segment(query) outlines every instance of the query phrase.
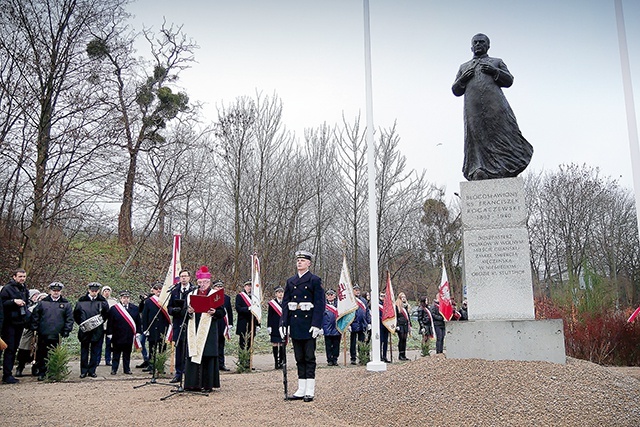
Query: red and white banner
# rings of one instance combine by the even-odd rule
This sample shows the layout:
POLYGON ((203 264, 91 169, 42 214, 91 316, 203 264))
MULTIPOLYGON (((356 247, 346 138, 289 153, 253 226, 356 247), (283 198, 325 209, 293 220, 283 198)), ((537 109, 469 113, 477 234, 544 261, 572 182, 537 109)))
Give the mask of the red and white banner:
MULTIPOLYGON (((167 307, 169 302, 171 289, 179 282, 179 275, 181 268, 180 254, 181 242, 181 234, 174 234, 173 238, 172 253, 172 259, 168 270, 165 279, 161 292, 158 298, 159 303, 164 315, 170 318, 167 307)), ((165 340, 167 342, 171 342, 172 338, 173 330, 170 320, 170 327, 165 340)))
POLYGON ((446 321, 450 321, 453 315, 453 308, 450 295, 450 286, 449 284, 445 266, 443 260, 442 268, 442 272, 441 283, 438 290, 439 310, 442 315, 446 321))
POLYGON ((382 309, 382 323, 387 329, 387 330, 395 335, 397 322, 395 300, 394 292, 392 286, 390 277, 390 273, 391 272, 387 271, 387 282, 386 287, 385 296, 382 309))
POLYGON ((172 259, 164 281, 163 287, 159 296, 159 301, 164 312, 168 314, 167 307, 170 297, 170 293, 173 286, 179 282, 179 275, 181 268, 180 254, 181 240, 181 234, 174 234, 173 239, 172 259))
POLYGON ((251 303, 250 310, 258 323, 261 323, 261 319, 262 315, 261 306, 262 299, 261 298, 261 288, 260 267, 260 263, 256 252, 252 257, 252 278, 251 299, 251 303))
POLYGON ((346 260, 346 256, 343 256, 343 261, 337 293, 337 307, 338 315, 336 321, 336 327, 343 335, 355 318, 355 311, 359 308, 354 293, 346 260))

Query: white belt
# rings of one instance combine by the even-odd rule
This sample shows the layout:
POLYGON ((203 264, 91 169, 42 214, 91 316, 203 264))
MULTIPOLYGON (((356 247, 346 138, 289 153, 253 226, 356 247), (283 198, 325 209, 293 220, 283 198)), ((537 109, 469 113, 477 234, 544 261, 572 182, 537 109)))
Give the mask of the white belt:
POLYGON ((289 302, 288 305, 288 309, 291 311, 299 310, 304 311, 309 311, 314 307, 313 303, 305 302, 301 303, 289 302))

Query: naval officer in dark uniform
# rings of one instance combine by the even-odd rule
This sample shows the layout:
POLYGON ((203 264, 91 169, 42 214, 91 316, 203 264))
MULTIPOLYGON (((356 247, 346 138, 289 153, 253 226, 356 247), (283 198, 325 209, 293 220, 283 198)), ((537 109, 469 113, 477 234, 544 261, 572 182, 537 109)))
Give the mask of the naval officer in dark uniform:
POLYGON ((303 400, 308 403, 313 400, 315 392, 316 350, 316 338, 322 334, 322 325, 325 308, 325 296, 320 277, 313 274, 309 271, 313 257, 311 253, 306 251, 297 251, 296 256, 296 264, 297 274, 287 280, 282 305, 282 314, 280 331, 283 339, 288 333, 292 340, 298 375, 298 390, 292 395, 287 398, 291 400, 303 400))

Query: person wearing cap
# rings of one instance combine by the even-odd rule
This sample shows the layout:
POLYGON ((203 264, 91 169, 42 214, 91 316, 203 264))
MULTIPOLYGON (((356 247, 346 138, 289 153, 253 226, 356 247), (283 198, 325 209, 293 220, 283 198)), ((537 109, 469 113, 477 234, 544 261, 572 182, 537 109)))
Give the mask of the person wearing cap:
POLYGON ((73 329, 73 311, 71 303, 60 295, 64 286, 61 282, 53 282, 49 284, 49 295, 42 299, 35 308, 32 315, 32 329, 37 332, 36 368, 38 377, 38 382, 44 380, 47 370, 46 361, 49 351, 59 344, 61 338, 67 338, 73 329))
POLYGON ((124 374, 132 374, 130 367, 130 358, 133 346, 137 335, 141 333, 139 310, 138 307, 130 302, 130 295, 129 291, 122 291, 120 294, 120 302, 109 309, 107 317, 107 336, 111 337, 113 356, 111 370, 111 375, 116 375, 118 370, 121 356, 122 356, 123 368, 124 374))
POLYGON ((286 348, 283 338, 280 335, 279 329, 282 313, 282 304, 284 292, 284 288, 281 286, 277 286, 274 291, 275 297, 269 301, 268 305, 267 328, 270 337, 270 341, 272 345, 272 349, 275 369, 281 369, 283 365, 286 348))
MULTIPOLYGON (((230 369, 226 367, 225 360, 225 349, 226 341, 230 340, 231 336, 230 332, 233 326, 233 314, 230 296, 225 294, 224 297, 224 302, 225 314, 224 318, 217 322, 218 326, 218 353, 219 367, 220 371, 230 371, 230 369)), ((224 292, 224 282, 220 280, 216 280, 213 285, 214 291, 220 291, 224 292)))
POLYGON ((298 376, 298 388, 294 394, 286 398, 289 400, 303 400, 307 402, 313 401, 315 393, 316 349, 316 338, 322 334, 322 325, 325 308, 325 297, 321 279, 309 271, 312 261, 312 253, 305 251, 297 251, 296 256, 296 266, 297 274, 287 280, 283 300, 283 312, 280 331, 283 338, 288 334, 291 338, 293 344, 298 376))
POLYGON ((90 325, 85 329, 79 328, 78 333, 78 337, 81 347, 80 379, 89 376, 93 378, 97 377, 96 370, 101 351, 104 333, 105 331, 103 325, 106 319, 109 308, 107 301, 99 292, 102 285, 97 282, 91 282, 87 284, 88 293, 77 300, 73 313, 74 321, 79 325, 90 325))
POLYGON ((325 339, 325 347, 328 366, 338 366, 339 348, 340 348, 341 334, 336 325, 336 322, 338 314, 337 308, 336 293, 332 288, 326 291, 326 305, 323 320, 323 331, 325 339))
MULTIPOLYGON (((100 293, 106 300, 110 308, 117 304, 118 300, 112 296, 112 288, 106 285, 102 287, 102 288, 100 293)), ((111 366, 111 355, 112 357, 111 343, 110 339, 105 335, 103 339, 104 343, 105 365, 107 366, 111 366)), ((101 360, 102 354, 102 343, 101 345, 101 353, 98 359, 98 366, 101 360)), ((107 326, 106 321, 103 326, 106 331, 107 326)))
POLYGON ((185 317, 187 313, 186 301, 189 293, 197 288, 190 282, 191 278, 189 270, 184 269, 179 272, 179 283, 172 288, 168 306, 169 313, 172 317, 172 341, 174 342, 175 354, 175 359, 174 363, 175 371, 175 376, 169 381, 172 383, 179 383, 182 379, 186 357, 186 330, 182 330, 183 325, 186 320, 185 317))
MULTIPOLYGON (((31 364, 34 360, 36 344, 37 346, 36 336, 31 328, 32 313, 38 302, 48 295, 36 289, 29 289, 29 300, 27 306, 27 316, 29 320, 22 332, 22 334, 16 355, 16 360, 17 364, 15 377, 22 377, 24 368, 27 364, 31 364)), ((31 372, 33 376, 37 376, 37 371, 35 365, 31 365, 31 372)))
POLYGON ((0 300, 3 306, 4 316, 4 320, 0 336, 8 346, 4 351, 3 366, 2 383, 7 384, 14 384, 20 381, 13 376, 13 370, 16 354, 23 330, 28 323, 27 305, 29 300, 29 294, 25 284, 27 275, 24 269, 16 269, 12 279, 4 286, 0 292, 0 300))
POLYGON ((366 300, 361 295, 360 285, 356 284, 353 287, 354 296, 358 307, 355 313, 355 316, 353 321, 349 327, 350 335, 350 361, 352 365, 356 365, 357 351, 357 342, 363 343, 365 340, 365 335, 370 323, 370 312, 366 300))
POLYGON ((157 352, 163 353, 166 348, 165 340, 167 337, 167 333, 171 320, 167 311, 162 309, 163 303, 159 298, 164 284, 157 282, 151 285, 151 291, 152 295, 144 300, 141 316, 141 321, 142 331, 145 336, 149 345, 148 350, 148 358, 151 365, 149 370, 151 371, 158 368, 154 363, 157 352))
POLYGON ((243 285, 243 290, 236 295, 235 302, 235 309, 237 313, 237 318, 236 333, 239 337, 239 349, 249 350, 252 346, 256 331, 260 325, 254 317, 250 309, 252 304, 251 301, 251 295, 252 281, 246 281, 243 285))
POLYGON ((184 390, 211 392, 213 388, 220 388, 219 356, 218 339, 218 327, 217 323, 223 319, 225 315, 224 305, 217 308, 209 308, 208 312, 196 313, 191 304, 191 297, 196 296, 211 296, 215 292, 211 287, 211 274, 206 266, 202 266, 196 273, 198 288, 187 296, 187 313, 188 317, 187 328, 187 339, 188 357, 185 368, 184 390))

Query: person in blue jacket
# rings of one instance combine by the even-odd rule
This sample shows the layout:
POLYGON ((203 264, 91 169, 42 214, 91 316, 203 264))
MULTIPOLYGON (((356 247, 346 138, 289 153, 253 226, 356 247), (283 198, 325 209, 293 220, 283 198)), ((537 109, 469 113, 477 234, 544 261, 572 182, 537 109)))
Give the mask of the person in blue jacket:
POLYGON ((328 366, 338 366, 338 360, 340 348, 341 333, 336 326, 336 320, 338 315, 336 297, 336 293, 332 288, 326 291, 326 306, 323 319, 323 331, 325 339, 325 347, 328 366))

